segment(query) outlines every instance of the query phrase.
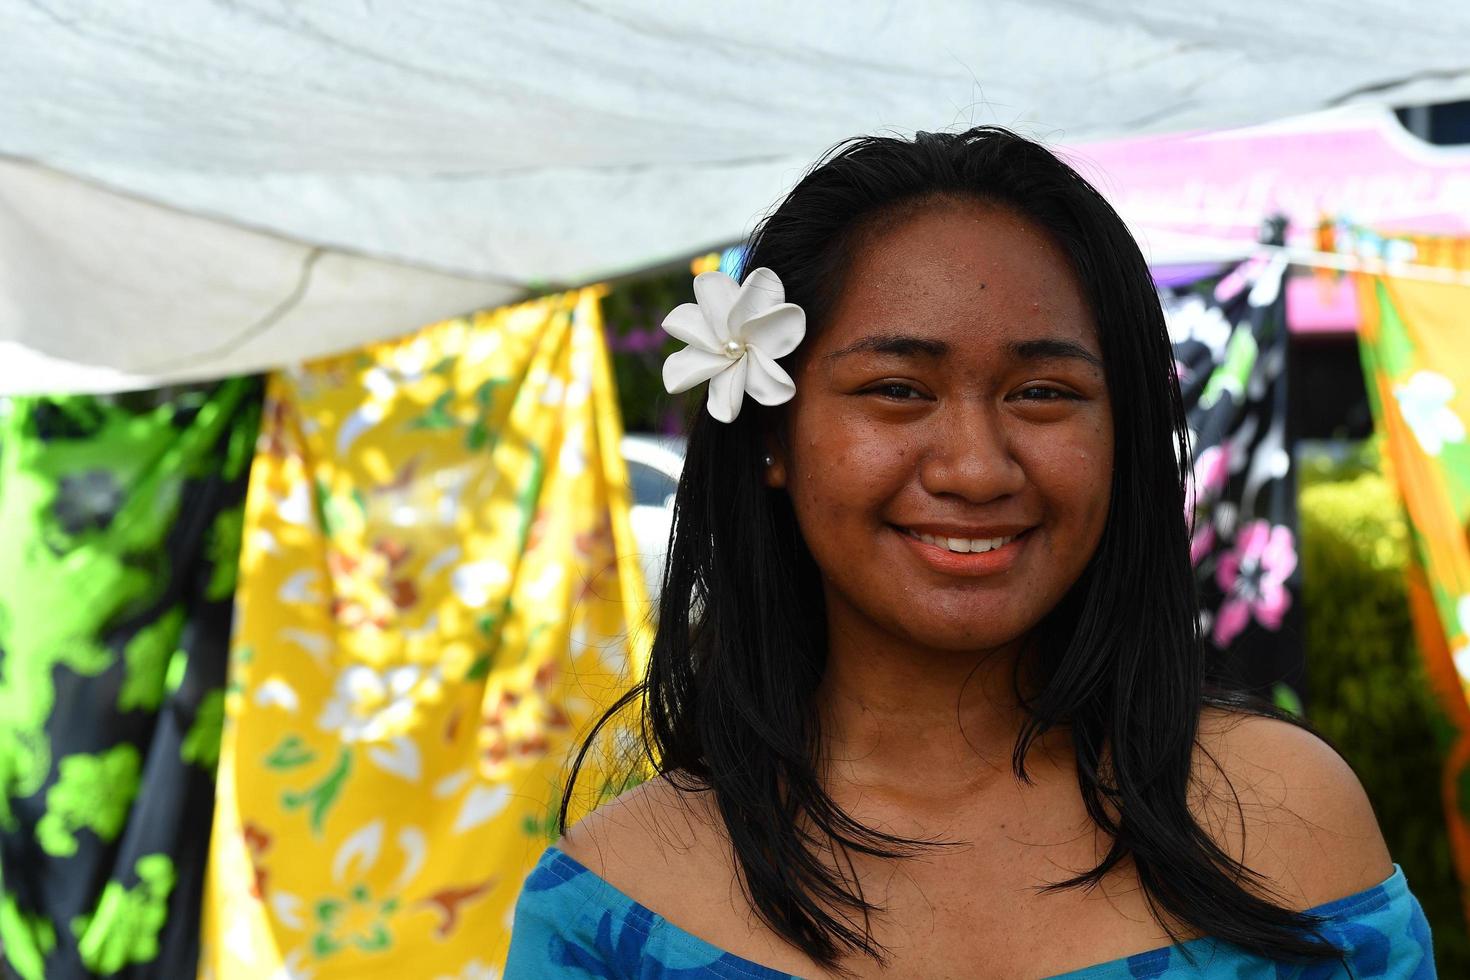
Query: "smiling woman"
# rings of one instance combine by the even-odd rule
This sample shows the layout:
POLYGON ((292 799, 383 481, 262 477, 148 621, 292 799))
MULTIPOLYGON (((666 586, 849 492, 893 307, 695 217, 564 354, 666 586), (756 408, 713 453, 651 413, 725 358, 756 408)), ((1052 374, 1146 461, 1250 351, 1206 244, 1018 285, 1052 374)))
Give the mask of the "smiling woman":
POLYGON ((674 311, 665 327, 691 344, 664 371, 671 389, 711 381, 710 405, 691 428, 648 678, 611 712, 641 710, 645 755, 657 776, 569 828, 528 881, 518 911, 507 976, 764 977, 768 976, 1021 977, 1053 976, 1278 975, 1434 976, 1427 925, 1387 854, 1362 788, 1334 752, 1299 725, 1211 684, 1200 638, 1184 515, 1184 419, 1164 320, 1144 260, 1119 218, 1090 186, 1042 147, 1000 129, 848 141, 815 167, 752 235, 745 286, 701 276, 698 305, 674 311))
POLYGON ((883 236, 863 242, 853 256, 850 279, 824 328, 811 339, 766 483, 787 491, 805 544, 822 571, 827 627, 872 658, 882 643, 905 648, 884 654, 911 661, 928 652, 1001 651, 1009 657, 1078 579, 1096 548, 1108 513, 1113 427, 1097 332, 1080 285, 1065 256, 1045 233, 1007 207, 986 202, 938 199, 887 225, 883 236))

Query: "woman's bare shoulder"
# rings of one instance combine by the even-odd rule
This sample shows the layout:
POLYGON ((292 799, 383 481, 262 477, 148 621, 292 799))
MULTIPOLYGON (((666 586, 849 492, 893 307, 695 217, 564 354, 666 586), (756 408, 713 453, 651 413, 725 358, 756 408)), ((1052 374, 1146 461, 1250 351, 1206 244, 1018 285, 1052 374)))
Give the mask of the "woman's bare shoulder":
POLYGON ((1391 859, 1366 793, 1350 766, 1323 739, 1289 722, 1238 712, 1210 708, 1202 715, 1196 758, 1196 782, 1193 803, 1197 817, 1225 851, 1258 875, 1278 900, 1299 908, 1309 908, 1370 888, 1392 874, 1391 859))
POLYGON ((565 854, 592 870, 620 891, 657 912, 688 893, 691 881, 711 881, 732 876, 733 866, 722 823, 708 793, 681 789, 667 778, 660 775, 602 805, 572 826, 556 846, 565 854))

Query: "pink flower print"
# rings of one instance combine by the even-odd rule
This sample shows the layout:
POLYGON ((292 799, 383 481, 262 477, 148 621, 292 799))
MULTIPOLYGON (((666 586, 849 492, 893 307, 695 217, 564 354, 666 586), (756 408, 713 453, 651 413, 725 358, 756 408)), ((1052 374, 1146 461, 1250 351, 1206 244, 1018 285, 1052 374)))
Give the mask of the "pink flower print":
POLYGON ((1225 648, 1244 629, 1253 615, 1258 623, 1267 629, 1278 630, 1292 600, 1284 584, 1296 568, 1298 560, 1291 529, 1259 519, 1243 527, 1232 550, 1222 557, 1216 571, 1216 583, 1227 593, 1215 619, 1213 638, 1216 647, 1225 648))
POLYGON ((1224 488, 1228 478, 1231 460, 1231 444, 1228 441, 1209 447, 1202 451, 1194 467, 1200 487, 1206 491, 1217 491, 1224 488))
POLYGON ((1189 470, 1186 485, 1186 506, 1193 512, 1197 512, 1199 508, 1217 498, 1228 482, 1231 460, 1231 445, 1228 440, 1219 444, 1210 446, 1202 451, 1189 470))
POLYGON ((1216 536, 1213 524, 1205 523, 1202 528, 1197 529, 1192 536, 1190 544, 1190 556, 1192 566, 1198 566, 1201 560, 1213 550, 1216 542, 1216 536))

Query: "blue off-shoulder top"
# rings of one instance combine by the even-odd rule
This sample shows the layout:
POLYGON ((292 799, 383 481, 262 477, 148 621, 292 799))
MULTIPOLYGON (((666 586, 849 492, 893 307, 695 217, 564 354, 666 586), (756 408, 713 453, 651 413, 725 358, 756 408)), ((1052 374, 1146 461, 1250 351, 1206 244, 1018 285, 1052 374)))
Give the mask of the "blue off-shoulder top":
MULTIPOLYGON (((516 911, 505 980, 584 980, 800 980, 737 956, 684 931, 627 896, 554 846, 546 851, 526 881, 516 911)), ((1397 865, 1392 876, 1375 887, 1310 910, 1324 919, 1323 934, 1345 951, 1350 973, 1338 962, 1306 966, 1269 961, 1232 945, 1205 937, 1064 973, 1052 980, 1108 980, 1128 978, 1171 978, 1317 980, 1339 977, 1435 980, 1429 924, 1397 865)))

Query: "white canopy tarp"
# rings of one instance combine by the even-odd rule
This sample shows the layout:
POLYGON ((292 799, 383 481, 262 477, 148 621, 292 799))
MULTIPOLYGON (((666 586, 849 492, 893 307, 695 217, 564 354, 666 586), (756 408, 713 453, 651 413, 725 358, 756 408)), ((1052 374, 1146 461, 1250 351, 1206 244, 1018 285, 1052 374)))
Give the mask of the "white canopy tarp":
POLYGON ((1062 147, 1142 132, 1226 127, 1351 103, 1402 104, 1470 97, 1470 5, 1461 0, 1232 0, 1039 0, 779 3, 538 2, 301 0, 10 0, 0 17, 0 392, 112 390, 254 371, 400 334, 426 322, 528 294, 646 268, 738 239, 833 141, 859 133, 1005 124, 1062 147))

